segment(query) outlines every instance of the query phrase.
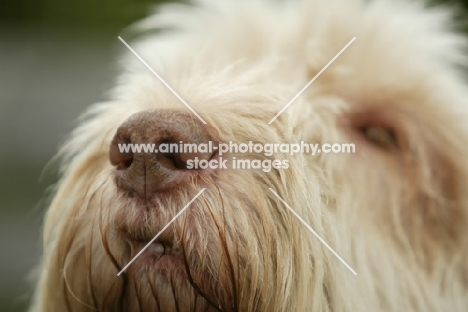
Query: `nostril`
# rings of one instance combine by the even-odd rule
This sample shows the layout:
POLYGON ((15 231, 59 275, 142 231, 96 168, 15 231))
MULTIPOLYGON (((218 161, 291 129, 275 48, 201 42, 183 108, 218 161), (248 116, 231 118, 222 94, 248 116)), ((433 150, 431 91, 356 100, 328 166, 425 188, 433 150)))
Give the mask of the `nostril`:
POLYGON ((124 159, 117 165, 116 169, 119 170, 124 170, 130 167, 133 161, 133 154, 128 157, 130 158, 124 159))
POLYGON ((131 149, 126 149, 126 147, 129 147, 130 142, 124 143, 120 140, 113 140, 110 147, 109 158, 112 165, 115 166, 117 170, 124 170, 130 167, 134 159, 134 155, 131 149))
POLYGON ((179 145, 177 142, 170 140, 162 140, 157 144, 157 148, 160 149, 162 144, 163 145, 168 146, 170 151, 160 152, 159 153, 160 157, 160 161, 167 166, 173 169, 179 169, 177 170, 187 169, 187 165, 186 163, 181 156, 181 154, 178 150, 179 145), (174 147, 175 145, 178 149, 174 151, 172 147, 174 147))
POLYGON ((166 153, 161 155, 171 161, 175 168, 178 169, 187 169, 187 165, 185 161, 182 160, 179 153, 166 153))
MULTIPOLYGON (((169 140, 162 140, 158 146, 159 149, 163 145, 170 147, 168 152, 159 152, 161 162, 172 169, 179 170, 190 170, 187 165, 187 161, 192 159, 196 157, 202 158, 204 157, 201 153, 187 152, 183 150, 179 150, 179 148, 184 148, 176 142, 169 140), (172 148, 175 147, 175 149, 172 148)), ((181 140, 179 143, 183 143, 181 140)))
MULTIPOLYGON (((195 159, 202 160, 210 160, 213 155, 208 152, 201 152, 196 150, 196 148, 192 147, 198 144, 194 143, 190 143, 179 141, 180 145, 177 142, 168 140, 164 140, 159 143, 171 147, 171 151, 165 152, 159 152, 160 160, 164 165, 168 166, 173 169, 180 170, 192 170, 198 168, 189 168, 187 162, 195 159), (184 148, 184 144, 192 146, 188 151, 186 146, 184 148), (176 150, 172 149, 175 145, 175 149, 176 150), (186 150, 183 149, 186 148, 186 150)), ((158 145, 159 147, 162 145, 158 145)))

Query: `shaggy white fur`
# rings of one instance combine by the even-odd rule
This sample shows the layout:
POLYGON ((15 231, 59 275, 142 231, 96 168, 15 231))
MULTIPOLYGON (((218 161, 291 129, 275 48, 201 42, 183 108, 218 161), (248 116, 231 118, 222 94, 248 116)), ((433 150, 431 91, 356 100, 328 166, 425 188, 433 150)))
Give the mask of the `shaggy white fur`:
POLYGON ((32 311, 303 311, 366 312, 371 311, 468 312, 468 89, 459 69, 467 63, 466 40, 452 30, 453 13, 445 8, 428 8, 422 1, 376 0, 245 1, 203 0, 191 5, 167 5, 135 27, 145 34, 129 44, 216 130, 219 141, 292 142, 330 143, 355 142, 356 154, 274 155, 289 161, 289 168, 266 173, 261 170, 222 170, 204 175, 170 191, 152 194, 144 202, 123 192, 114 181, 116 169, 109 162, 109 147, 116 131, 131 115, 153 109, 187 111, 180 101, 131 53, 123 57, 124 71, 108 102, 92 106, 61 151, 63 176, 46 216, 44 228, 44 256, 32 311), (182 248, 182 258, 160 264, 144 253, 120 276, 116 276, 138 250, 137 241, 149 241, 203 186, 207 189, 165 233, 165 239, 182 248), (267 188, 272 188, 359 273, 355 276, 306 229, 267 188), (271 125, 266 123, 355 36, 357 40, 271 125))

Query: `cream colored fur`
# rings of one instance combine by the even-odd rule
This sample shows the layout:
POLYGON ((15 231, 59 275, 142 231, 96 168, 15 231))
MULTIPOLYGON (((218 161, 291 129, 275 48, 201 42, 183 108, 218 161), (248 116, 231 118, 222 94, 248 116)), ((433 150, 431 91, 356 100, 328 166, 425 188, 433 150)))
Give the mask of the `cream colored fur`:
POLYGON ((260 170, 223 170, 204 182, 208 190, 166 231, 182 243, 187 257, 187 270, 155 273, 142 254, 120 278, 116 275, 131 258, 132 251, 118 230, 121 226, 151 238, 201 189, 197 183, 166 196, 153 198, 143 220, 137 202, 122 195, 115 186, 108 157, 109 144, 118 126, 134 113, 153 108, 187 110, 130 52, 123 57, 123 73, 108 102, 92 106, 61 151, 62 177, 46 215, 44 229, 44 255, 32 311, 150 311, 193 310, 203 310, 205 298, 209 310, 235 311, 394 312, 468 312, 468 89, 459 69, 468 63, 465 38, 453 32, 451 11, 444 8, 429 8, 420 1, 362 0, 261 1, 205 0, 192 5, 168 5, 136 26, 144 35, 129 43, 209 124, 218 130, 221 140, 253 141, 269 143, 306 141, 312 143, 356 142, 356 154, 284 155, 291 167, 266 174, 260 170), (400 146, 396 149, 384 150, 362 138, 356 119, 370 124, 383 122, 396 130, 400 146), (270 126, 266 123, 354 36, 357 40, 270 126), (328 251, 269 190, 271 186, 357 273, 356 277, 328 251))

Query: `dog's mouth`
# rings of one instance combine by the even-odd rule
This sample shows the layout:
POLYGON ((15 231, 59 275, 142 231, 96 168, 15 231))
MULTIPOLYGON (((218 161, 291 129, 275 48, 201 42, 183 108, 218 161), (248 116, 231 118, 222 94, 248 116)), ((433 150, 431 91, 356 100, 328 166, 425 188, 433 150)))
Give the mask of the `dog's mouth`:
POLYGON ((174 246, 175 244, 166 241, 158 240, 153 241, 155 242, 148 241, 150 242, 142 242, 138 243, 136 249, 140 251, 144 249, 143 253, 144 252, 153 257, 159 259, 164 256, 177 258, 182 256, 182 249, 178 246, 174 246))
POLYGON ((164 256, 171 257, 181 257, 183 249, 182 250, 181 243, 175 238, 175 233, 167 229, 155 238, 156 234, 149 234, 154 231, 149 231, 146 227, 142 227, 139 231, 131 231, 127 228, 120 228, 121 232, 127 242, 131 247, 132 251, 131 253, 133 257, 142 251, 140 256, 144 254, 149 255, 156 259, 158 259, 164 256))
MULTIPOLYGON (((117 239, 121 241, 124 247, 121 245, 119 253, 127 260, 122 261, 122 266, 127 262, 136 257, 135 264, 130 267, 135 268, 135 266, 161 268, 163 263, 165 268, 178 269, 185 262, 183 243, 184 245, 184 230, 180 229, 180 224, 172 224, 163 231, 159 233, 167 223, 169 219, 173 214, 173 210, 161 208, 169 206, 165 203, 161 203, 161 200, 155 200, 147 206, 144 206, 141 199, 133 199, 127 201, 125 205, 120 208, 114 216, 115 232, 117 239), (177 267, 171 265, 177 263, 177 267)), ((186 228, 185 231, 191 231, 186 228)))
POLYGON ((138 267, 151 267, 152 269, 168 271, 178 270, 183 268, 184 260, 182 249, 179 244, 166 240, 158 239, 152 242, 151 240, 139 241, 131 241, 132 246, 130 256, 132 259, 136 256, 136 261, 135 265, 138 267))

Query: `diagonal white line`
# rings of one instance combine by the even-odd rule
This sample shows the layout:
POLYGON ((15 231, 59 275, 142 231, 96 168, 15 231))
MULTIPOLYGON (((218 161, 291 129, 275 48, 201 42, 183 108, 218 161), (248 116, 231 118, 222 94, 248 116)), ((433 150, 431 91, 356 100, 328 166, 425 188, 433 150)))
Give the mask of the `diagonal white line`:
POLYGON ((268 124, 270 124, 274 121, 301 95, 318 77, 336 60, 355 40, 356 38, 355 36, 334 58, 314 77, 312 79, 309 83, 302 88, 297 95, 293 97, 277 115, 268 122, 268 124))
POLYGON ((178 93, 157 73, 141 58, 139 54, 134 51, 125 41, 125 40, 118 36, 118 39, 136 56, 153 74, 171 91, 188 109, 195 115, 196 115, 203 124, 207 124, 191 107, 184 99, 180 97, 178 93))
POLYGON ((354 275, 357 275, 357 273, 339 256, 311 227, 283 200, 272 188, 269 188, 270 191, 288 208, 315 236, 341 261, 354 275))
POLYGON ((167 229, 181 214, 186 210, 193 201, 195 201, 198 196, 204 191, 205 191, 205 188, 203 188, 184 208, 179 211, 167 225, 163 227, 149 243, 136 255, 134 257, 116 276, 120 276, 145 250, 161 235, 163 231, 167 229))

